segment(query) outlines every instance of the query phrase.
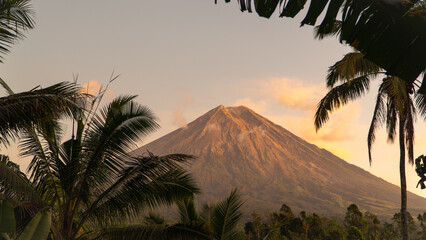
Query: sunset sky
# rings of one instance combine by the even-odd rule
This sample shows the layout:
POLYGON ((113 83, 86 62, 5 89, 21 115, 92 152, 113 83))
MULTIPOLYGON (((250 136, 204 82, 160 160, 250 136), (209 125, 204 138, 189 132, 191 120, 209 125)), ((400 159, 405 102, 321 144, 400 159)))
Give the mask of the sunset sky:
MULTIPOLYGON (((279 19, 276 14, 270 19, 259 18, 256 14, 241 13, 235 1, 227 4, 220 0, 216 6, 213 0, 148 0, 140 1, 84 0, 64 1, 45 0, 33 2, 36 14, 36 28, 28 33, 25 39, 15 46, 0 66, 2 78, 16 91, 28 90, 38 85, 46 86, 62 81, 71 81, 76 74, 81 85, 89 84, 92 90, 107 83, 112 73, 121 75, 111 86, 106 98, 110 99, 121 94, 139 94, 137 101, 151 108, 157 114, 162 129, 146 138, 142 145, 184 125, 218 105, 232 106, 245 105, 295 134, 392 183, 399 185, 399 153, 397 144, 388 144, 383 130, 379 134, 373 149, 373 164, 369 167, 366 140, 379 80, 375 81, 368 95, 336 112, 322 130, 316 134, 313 125, 314 107, 326 92, 325 79, 328 67, 352 49, 333 38, 320 41, 314 40, 311 26, 298 27, 301 19, 279 19)), ((426 153, 426 123, 419 117, 416 128, 415 156, 426 153)), ((408 189, 426 198, 426 190, 415 189, 418 179, 413 167, 407 166, 408 189)), ((22 165, 27 165, 14 156, 15 151, 1 149, 5 152, 9 151, 13 159, 22 165)))

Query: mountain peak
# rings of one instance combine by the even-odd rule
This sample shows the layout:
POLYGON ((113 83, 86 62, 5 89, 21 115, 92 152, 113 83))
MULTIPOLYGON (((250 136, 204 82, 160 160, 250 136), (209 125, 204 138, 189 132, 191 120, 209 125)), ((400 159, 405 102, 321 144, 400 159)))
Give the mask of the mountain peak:
MULTIPOLYGON (((198 157, 186 168, 192 172, 200 184, 203 194, 202 201, 214 201, 226 196, 232 187, 238 187, 247 199, 246 207, 251 210, 269 211, 278 209, 284 202, 297 211, 303 210, 336 216, 344 213, 348 205, 354 202, 362 209, 381 215, 391 216, 399 208, 399 188, 382 180, 355 166, 350 164, 326 151, 322 150, 244 106, 230 107, 220 105, 188 124, 186 129, 179 129, 163 137, 140 148, 135 154, 150 151, 157 155, 176 153, 190 154, 198 157)), ((426 200, 410 193, 408 197, 411 205, 410 211, 415 213, 424 212, 426 200)))
POLYGON ((202 118, 204 116, 208 118, 208 122, 219 122, 225 124, 235 123, 241 127, 246 126, 243 128, 250 128, 271 123, 270 121, 256 113, 248 107, 242 105, 234 107, 227 107, 223 105, 219 105, 219 106, 213 109, 201 117, 202 118))
POLYGON ((232 107, 227 107, 223 105, 219 105, 219 106, 213 109, 213 110, 220 111, 248 111, 252 112, 254 111, 249 108, 243 105, 232 107))

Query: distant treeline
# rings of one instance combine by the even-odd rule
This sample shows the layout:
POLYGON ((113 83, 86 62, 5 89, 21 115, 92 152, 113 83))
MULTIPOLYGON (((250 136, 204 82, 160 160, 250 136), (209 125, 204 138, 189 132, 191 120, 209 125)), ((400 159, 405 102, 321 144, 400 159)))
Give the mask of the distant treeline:
MULTIPOLYGON (((322 240, 393 240, 401 239, 401 218, 400 213, 395 213, 393 217, 387 222, 381 222, 376 215, 368 211, 363 214, 359 209, 356 204, 351 204, 347 209, 345 217, 343 222, 339 222, 333 219, 321 216, 314 213, 308 214, 304 211, 300 212, 297 216, 293 213, 290 207, 284 204, 278 212, 270 213, 269 219, 263 219, 259 213, 253 212, 251 215, 251 220, 244 224, 244 239, 251 240, 276 239, 282 240, 286 239, 297 240, 313 239, 322 240)), ((417 222, 408 212, 409 235, 411 240, 426 239, 426 212, 417 216, 417 222)))
MULTIPOLYGON (((264 217, 260 213, 252 212, 249 218, 243 219, 242 208, 244 201, 237 190, 233 190, 229 197, 215 204, 205 203, 197 210, 193 198, 177 203, 177 222, 172 224, 159 215, 152 213, 144 217, 143 224, 148 225, 163 225, 170 229, 173 234, 166 234, 168 240, 398 240, 402 238, 401 213, 395 213, 391 219, 381 222, 376 215, 368 211, 362 213, 356 204, 348 205, 344 219, 337 220, 329 217, 320 216, 315 213, 309 214, 303 210, 296 216, 288 205, 283 204, 278 212, 271 212, 268 217, 264 217), (177 235, 173 232, 176 228, 184 230, 177 235)), ((418 215, 416 220, 407 212, 409 240, 426 240, 426 212, 418 215)))

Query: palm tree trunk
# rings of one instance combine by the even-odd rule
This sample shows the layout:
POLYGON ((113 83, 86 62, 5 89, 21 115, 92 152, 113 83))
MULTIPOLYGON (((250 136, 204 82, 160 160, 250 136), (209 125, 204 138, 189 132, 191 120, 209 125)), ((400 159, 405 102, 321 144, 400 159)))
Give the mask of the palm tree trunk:
POLYGON ((399 129, 399 133, 400 155, 400 170, 401 204, 401 222, 402 230, 401 228, 402 238, 404 240, 408 240, 408 230, 406 213, 407 211, 407 190, 406 185, 405 164, 405 141, 404 124, 404 120, 400 118, 399 129))

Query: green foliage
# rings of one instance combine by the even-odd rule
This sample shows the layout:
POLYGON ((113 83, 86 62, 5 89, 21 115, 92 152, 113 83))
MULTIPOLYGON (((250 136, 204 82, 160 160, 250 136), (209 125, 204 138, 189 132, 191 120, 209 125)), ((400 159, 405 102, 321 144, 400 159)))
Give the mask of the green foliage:
POLYGON ((305 219, 307 227, 307 235, 308 239, 323 239, 325 234, 320 217, 316 214, 315 213, 313 214, 306 217, 308 218, 305 219))
POLYGON ((381 232, 380 235, 380 239, 395 240, 399 240, 400 238, 398 231, 392 224, 385 222, 381 232))
POLYGON ((144 216, 143 220, 143 224, 150 225, 157 225, 166 224, 166 221, 164 217, 160 215, 153 212, 151 212, 147 215, 149 216, 144 216))
POLYGON ((358 208, 356 204, 351 204, 347 209, 346 216, 345 214, 344 224, 347 229, 350 229, 352 226, 357 228, 357 229, 363 233, 367 232, 368 225, 361 212, 358 208))
MULTIPOLYGON (((252 214, 252 220, 245 224, 246 240, 273 240, 282 239, 303 240, 311 239, 320 240, 349 240, 353 239, 380 240, 394 240, 401 239, 401 220, 400 213, 395 214, 393 218, 394 224, 388 223, 381 224, 380 221, 376 215, 368 211, 363 215, 355 204, 351 204, 348 209, 344 223, 345 228, 337 221, 333 219, 322 217, 316 214, 307 214, 303 210, 297 218, 292 213, 290 207, 286 205, 282 208, 281 217, 279 213, 271 213, 269 223, 263 222, 259 214, 256 213, 252 214), (364 228, 364 233, 360 230, 357 226, 364 228), (288 219, 282 217, 287 215, 288 219)), ((410 239, 416 240, 425 239, 426 235, 424 233, 426 226, 417 231, 411 215, 408 215, 410 230, 409 235, 410 239)), ((420 226, 424 226, 423 219, 426 213, 418 216, 420 226)))
MULTIPOLYGON (((186 239, 207 239, 222 240, 241 239, 245 233, 240 231, 237 226, 242 216, 241 208, 243 204, 240 193, 235 189, 230 193, 229 197, 213 205, 204 204, 202 208, 201 214, 198 214, 195 207, 193 198, 188 198, 178 203, 178 209, 179 223, 171 227, 173 229, 180 228, 185 231, 179 233, 179 237, 186 239)), ((168 233, 168 237, 171 239, 178 239, 175 234, 168 233)))
MULTIPOLYGON (((408 233, 410 237, 414 236, 416 233, 417 228, 413 218, 409 212, 407 212, 407 217, 406 215, 408 228, 408 233)), ((392 218, 392 222, 393 221, 395 226, 398 231, 400 236, 402 235, 402 219, 401 214, 399 211, 397 214, 396 212, 392 218)))
POLYGON ((380 232, 380 222, 376 215, 375 215, 372 213, 367 211, 364 215, 367 223, 368 228, 367 232, 366 237, 367 240, 375 240, 379 238, 380 232))
POLYGON ((364 240, 364 238, 360 230, 356 227, 355 226, 351 226, 348 230, 347 232, 348 234, 346 238, 348 240, 364 240))
POLYGON ((324 231, 324 240, 344 240, 345 238, 346 233, 344 229, 336 220, 322 217, 321 219, 324 231))
POLYGON ((196 210, 195 205, 193 199, 185 199, 182 201, 177 202, 178 211, 180 222, 183 224, 191 226, 191 225, 196 224, 200 221, 200 218, 196 210))
POLYGON ((15 224, 15 218, 14 209, 11 202, 9 201, 2 200, 1 202, 0 200, 0 233, 10 233, 15 232, 16 229, 15 224))
POLYGON ((241 196, 237 190, 233 190, 228 198, 218 203, 215 207, 212 218, 212 228, 214 237, 218 240, 231 240, 235 238, 238 234, 236 227, 241 218, 242 214, 241 210, 240 210, 243 204, 243 199, 242 201, 241 196))
MULTIPOLYGON (((134 102, 135 96, 120 96, 98 111, 99 104, 102 97, 94 97, 85 111, 69 109, 68 116, 74 116, 72 138, 62 143, 62 131, 56 115, 50 115, 34 128, 30 125, 25 125, 25 133, 20 144, 21 156, 33 158, 29 166, 29 179, 12 165, 0 161, 0 187, 1 193, 24 205, 39 206, 50 206, 54 216, 51 232, 53 239, 70 239, 95 237, 114 238, 119 233, 139 234, 134 231, 140 230, 142 235, 170 229, 164 227, 152 228, 146 226, 126 226, 126 222, 130 221, 144 211, 163 205, 169 205, 184 198, 191 197, 199 191, 193 179, 179 164, 187 161, 193 157, 176 153, 159 157, 149 152, 141 155, 129 155, 142 137, 157 129, 158 125, 153 114, 149 109, 134 102)), ((68 85, 57 85, 64 90, 66 96, 68 85)), ((41 224, 34 227, 39 232, 41 224)), ((75 98, 75 91, 68 92, 75 98)), ((46 219, 43 214, 39 221, 46 219)))
POLYGON ((245 234, 249 236, 247 237, 253 240, 260 240, 265 238, 266 236, 266 239, 274 239, 277 237, 275 236, 280 236, 280 225, 275 222, 274 223, 270 228, 268 233, 267 225, 262 222, 262 219, 259 213, 255 212, 251 213, 252 221, 248 222, 246 222, 244 227, 245 233, 245 234))
MULTIPOLYGON (((283 204, 280 209, 281 210, 277 213, 272 213, 270 219, 271 217, 271 222, 278 226, 279 226, 281 235, 289 237, 290 235, 290 229, 295 217, 291 210, 291 208, 285 204, 283 204)), ((301 223, 301 221, 298 222, 301 223)), ((298 225, 301 226, 301 225, 302 224, 298 225)))
MULTIPOLYGON (((50 231, 51 225, 51 212, 49 208, 46 208, 41 210, 34 215, 26 226, 16 239, 19 240, 47 240, 50 231)), ((14 208, 11 202, 6 200, 0 200, 0 239, 5 240, 9 240, 11 235, 16 235, 16 224, 14 208)))
POLYGON ((50 232, 51 224, 51 213, 50 209, 44 209, 39 212, 33 216, 33 217, 29 223, 21 234, 17 239, 18 240, 45 240, 47 239, 50 232))

